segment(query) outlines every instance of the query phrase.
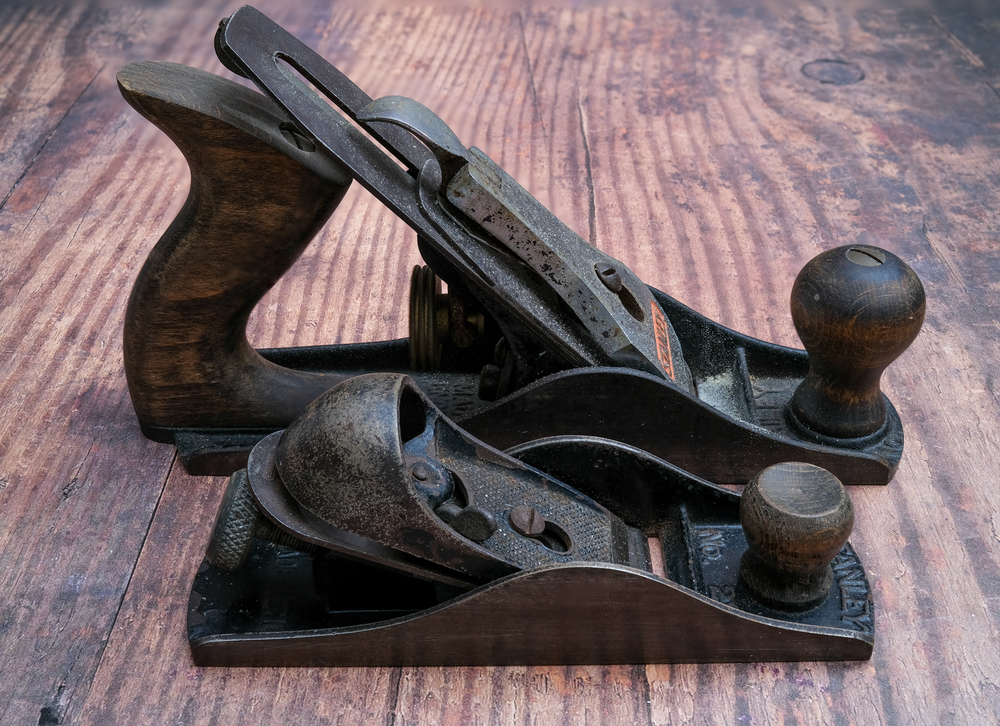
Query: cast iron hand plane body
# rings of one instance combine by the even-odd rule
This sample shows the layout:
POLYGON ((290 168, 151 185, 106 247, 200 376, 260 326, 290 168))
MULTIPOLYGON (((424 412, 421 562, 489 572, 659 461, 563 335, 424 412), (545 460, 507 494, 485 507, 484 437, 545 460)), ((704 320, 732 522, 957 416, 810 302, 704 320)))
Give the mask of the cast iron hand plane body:
POLYGON ((926 303, 919 279, 901 259, 864 241, 824 252, 807 264, 792 286, 792 317, 808 352, 776 346, 726 329, 644 283, 626 266, 582 240, 480 150, 466 147, 440 118, 414 100, 396 96, 372 99, 329 63, 251 7, 242 8, 220 24, 215 49, 224 66, 255 83, 263 94, 208 73, 170 63, 131 63, 117 75, 124 98, 179 145, 191 167, 191 190, 183 208, 155 246, 131 291, 123 349, 130 393, 144 435, 174 444, 192 472, 231 474, 207 553, 192 590, 188 627, 195 662, 205 665, 492 665, 869 658, 874 640, 872 590, 848 538, 855 516, 843 484, 886 484, 897 467, 904 441, 899 416, 880 388, 881 374, 918 334, 926 303), (414 230, 425 263, 412 272, 407 340, 256 351, 245 338, 249 313, 328 221, 352 181, 357 181, 414 230), (740 496, 717 485, 747 484, 740 496))
POLYGON ((478 149, 465 147, 441 119, 415 101, 403 97, 370 98, 337 69, 253 8, 243 7, 222 23, 216 37, 217 55, 228 68, 254 82, 266 96, 211 74, 175 64, 144 62, 123 67, 118 76, 124 98, 177 142, 190 164, 193 182, 186 204, 151 253, 133 288, 126 317, 124 352, 129 391, 144 434, 177 445, 186 468, 196 473, 230 473, 245 465, 250 448, 265 435, 288 426, 315 397, 351 376, 378 371, 405 373, 469 433, 502 450, 550 435, 590 435, 627 443, 715 483, 743 483, 772 463, 796 460, 823 466, 847 484, 886 484, 896 469, 904 442, 900 418, 879 387, 881 372, 915 338, 923 318, 924 296, 917 276, 896 256, 864 243, 823 252, 800 273, 792 293, 792 315, 809 353, 769 344, 726 329, 640 281, 626 266, 583 241, 478 149), (359 182, 413 229, 427 267, 415 269, 410 290, 410 337, 404 340, 304 348, 253 350, 244 334, 250 312, 328 220, 352 180, 359 182))
POLYGON ((408 376, 376 372, 346 380, 315 400, 287 430, 266 436, 252 451, 247 468, 231 476, 202 568, 195 580, 189 610, 189 639, 199 665, 306 665, 310 666, 471 665, 866 659, 872 654, 873 595, 861 564, 848 541, 854 513, 843 485, 827 471, 809 464, 776 464, 754 477, 741 497, 626 444, 588 436, 552 436, 505 454, 474 438, 441 413, 408 376))

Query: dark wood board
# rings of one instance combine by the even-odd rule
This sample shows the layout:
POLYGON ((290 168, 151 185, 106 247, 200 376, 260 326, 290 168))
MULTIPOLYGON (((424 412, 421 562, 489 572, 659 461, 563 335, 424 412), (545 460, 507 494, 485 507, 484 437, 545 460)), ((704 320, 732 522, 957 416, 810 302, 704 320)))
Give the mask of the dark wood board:
MULTIPOLYGON (((187 166, 171 142, 124 104, 114 74, 127 61, 171 60, 232 77, 213 57, 213 29, 237 4, 189 1, 141 6, 0 4, 0 384, 5 411, 0 436, 0 724, 312 723, 984 723, 1000 711, 1000 490, 996 485, 1000 292, 1000 20, 985 6, 963 15, 933 14, 931 2, 892 10, 855 3, 841 9, 794 1, 737 8, 738 3, 510 3, 498 5, 260 2, 259 8, 316 48, 373 96, 404 94, 422 101, 445 119, 465 142, 483 149, 581 235, 627 263, 647 282, 730 327, 780 344, 798 345, 787 306, 792 280, 808 258, 866 231, 877 235, 922 276, 929 302, 924 332, 885 376, 885 389, 903 418, 907 445, 896 479, 886 488, 852 489, 857 521, 852 539, 876 591, 876 645, 871 662, 597 667, 296 669, 208 669, 192 665, 184 628, 189 587, 204 551, 224 480, 186 476, 175 464, 173 448, 142 438, 127 395, 121 360, 121 327, 130 285, 151 246, 179 209, 187 188, 187 166), (802 65, 822 58, 856 63, 866 77, 853 85, 822 84, 802 74, 802 65)), ((261 347, 388 339, 405 334, 408 272, 419 259, 411 232, 355 187, 319 238, 250 319, 252 341, 261 347)))

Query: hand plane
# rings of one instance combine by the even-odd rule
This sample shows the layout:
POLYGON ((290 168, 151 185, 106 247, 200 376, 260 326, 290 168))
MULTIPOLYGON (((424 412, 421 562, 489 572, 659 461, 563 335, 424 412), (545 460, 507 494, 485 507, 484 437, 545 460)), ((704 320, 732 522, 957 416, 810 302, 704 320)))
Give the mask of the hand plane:
POLYGON ((506 454, 478 440, 442 414, 407 375, 374 372, 345 380, 310 404, 286 430, 268 435, 253 448, 247 467, 231 476, 190 601, 188 631, 195 663, 210 666, 288 666, 517 665, 868 659, 874 646, 872 593, 859 558, 847 543, 854 512, 843 485, 826 470, 804 463, 777 463, 754 476, 740 497, 625 443, 588 436, 561 436, 536 440, 506 454))
POLYGON ((287 427, 319 394, 356 375, 379 371, 407 373, 447 415, 484 442, 503 450, 556 434, 594 436, 626 443, 715 483, 745 483, 760 470, 782 461, 804 461, 826 468, 846 484, 886 484, 896 469, 904 443, 900 418, 879 387, 881 372, 916 338, 926 306, 920 280, 901 259, 864 241, 822 253, 805 267, 792 288, 792 317, 809 353, 766 343, 724 328, 641 281, 628 267, 582 240, 477 148, 466 148, 443 121, 417 102, 403 97, 371 98, 325 60, 251 7, 244 7, 222 22, 216 37, 216 52, 225 66, 257 84, 264 96, 217 76, 174 64, 142 62, 121 69, 118 84, 129 103, 168 134, 190 162, 193 183, 184 207, 156 245, 133 287, 126 316, 124 350, 129 391, 145 436, 176 444, 189 472, 229 473, 244 466, 251 447, 269 433, 287 427), (359 182, 413 229, 426 266, 413 271, 408 340, 254 351, 244 333, 251 310, 329 219, 351 181, 359 182))

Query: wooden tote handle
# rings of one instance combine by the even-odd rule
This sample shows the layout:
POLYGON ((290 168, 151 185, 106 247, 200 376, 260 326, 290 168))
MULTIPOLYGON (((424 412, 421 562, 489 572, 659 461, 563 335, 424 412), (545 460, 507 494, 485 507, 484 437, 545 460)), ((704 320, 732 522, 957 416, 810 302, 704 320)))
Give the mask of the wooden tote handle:
POLYGON ((191 191, 182 209, 152 250, 132 289, 124 327, 124 361, 130 394, 144 434, 154 440, 171 441, 175 429, 269 430, 286 425, 312 400, 344 376, 295 371, 263 359, 246 340, 246 325, 253 307, 289 268, 333 212, 351 183, 349 173, 311 150, 312 146, 265 96, 218 76, 177 64, 141 61, 124 67, 117 76, 122 95, 140 113, 166 133, 182 151, 191 169, 191 191))

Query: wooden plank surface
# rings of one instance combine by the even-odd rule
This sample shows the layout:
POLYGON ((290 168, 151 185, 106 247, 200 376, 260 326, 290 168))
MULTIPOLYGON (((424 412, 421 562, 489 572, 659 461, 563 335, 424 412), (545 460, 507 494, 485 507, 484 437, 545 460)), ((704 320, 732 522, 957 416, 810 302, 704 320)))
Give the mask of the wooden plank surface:
MULTIPOLYGON (((625 262, 646 281, 732 328, 779 343, 797 345, 786 302, 797 269, 819 251, 870 231, 915 268, 928 291, 925 331, 884 379, 906 429, 906 451, 890 487, 852 490, 857 516, 852 542, 865 562, 876 596, 876 647, 871 662, 542 668, 205 669, 192 666, 184 633, 185 604, 221 495, 221 480, 184 475, 170 447, 143 439, 130 408, 121 361, 121 325, 130 285, 150 248, 180 207, 187 187, 187 168, 173 145, 120 100, 113 73, 131 59, 173 60, 229 76, 212 54, 213 29, 235 4, 187 1, 146 7, 0 7, 0 385, 5 411, 0 433, 0 724, 227 723, 740 723, 985 723, 1000 711, 1000 490, 997 485, 1000 228, 1000 20, 986 15, 936 15, 924 10, 825 9, 810 3, 733 10, 730 3, 687 5, 511 4, 496 8, 392 3, 317 4, 297 9, 269 0, 257 6, 328 57, 371 95, 408 94, 438 112, 467 144, 480 146, 582 236, 625 262), (817 58, 855 62, 866 78, 846 87, 819 83, 800 71, 817 58)), ((255 345, 279 346, 381 339, 405 334, 408 273, 418 258, 411 232, 355 187, 318 241, 260 305, 250 324, 255 345)))

